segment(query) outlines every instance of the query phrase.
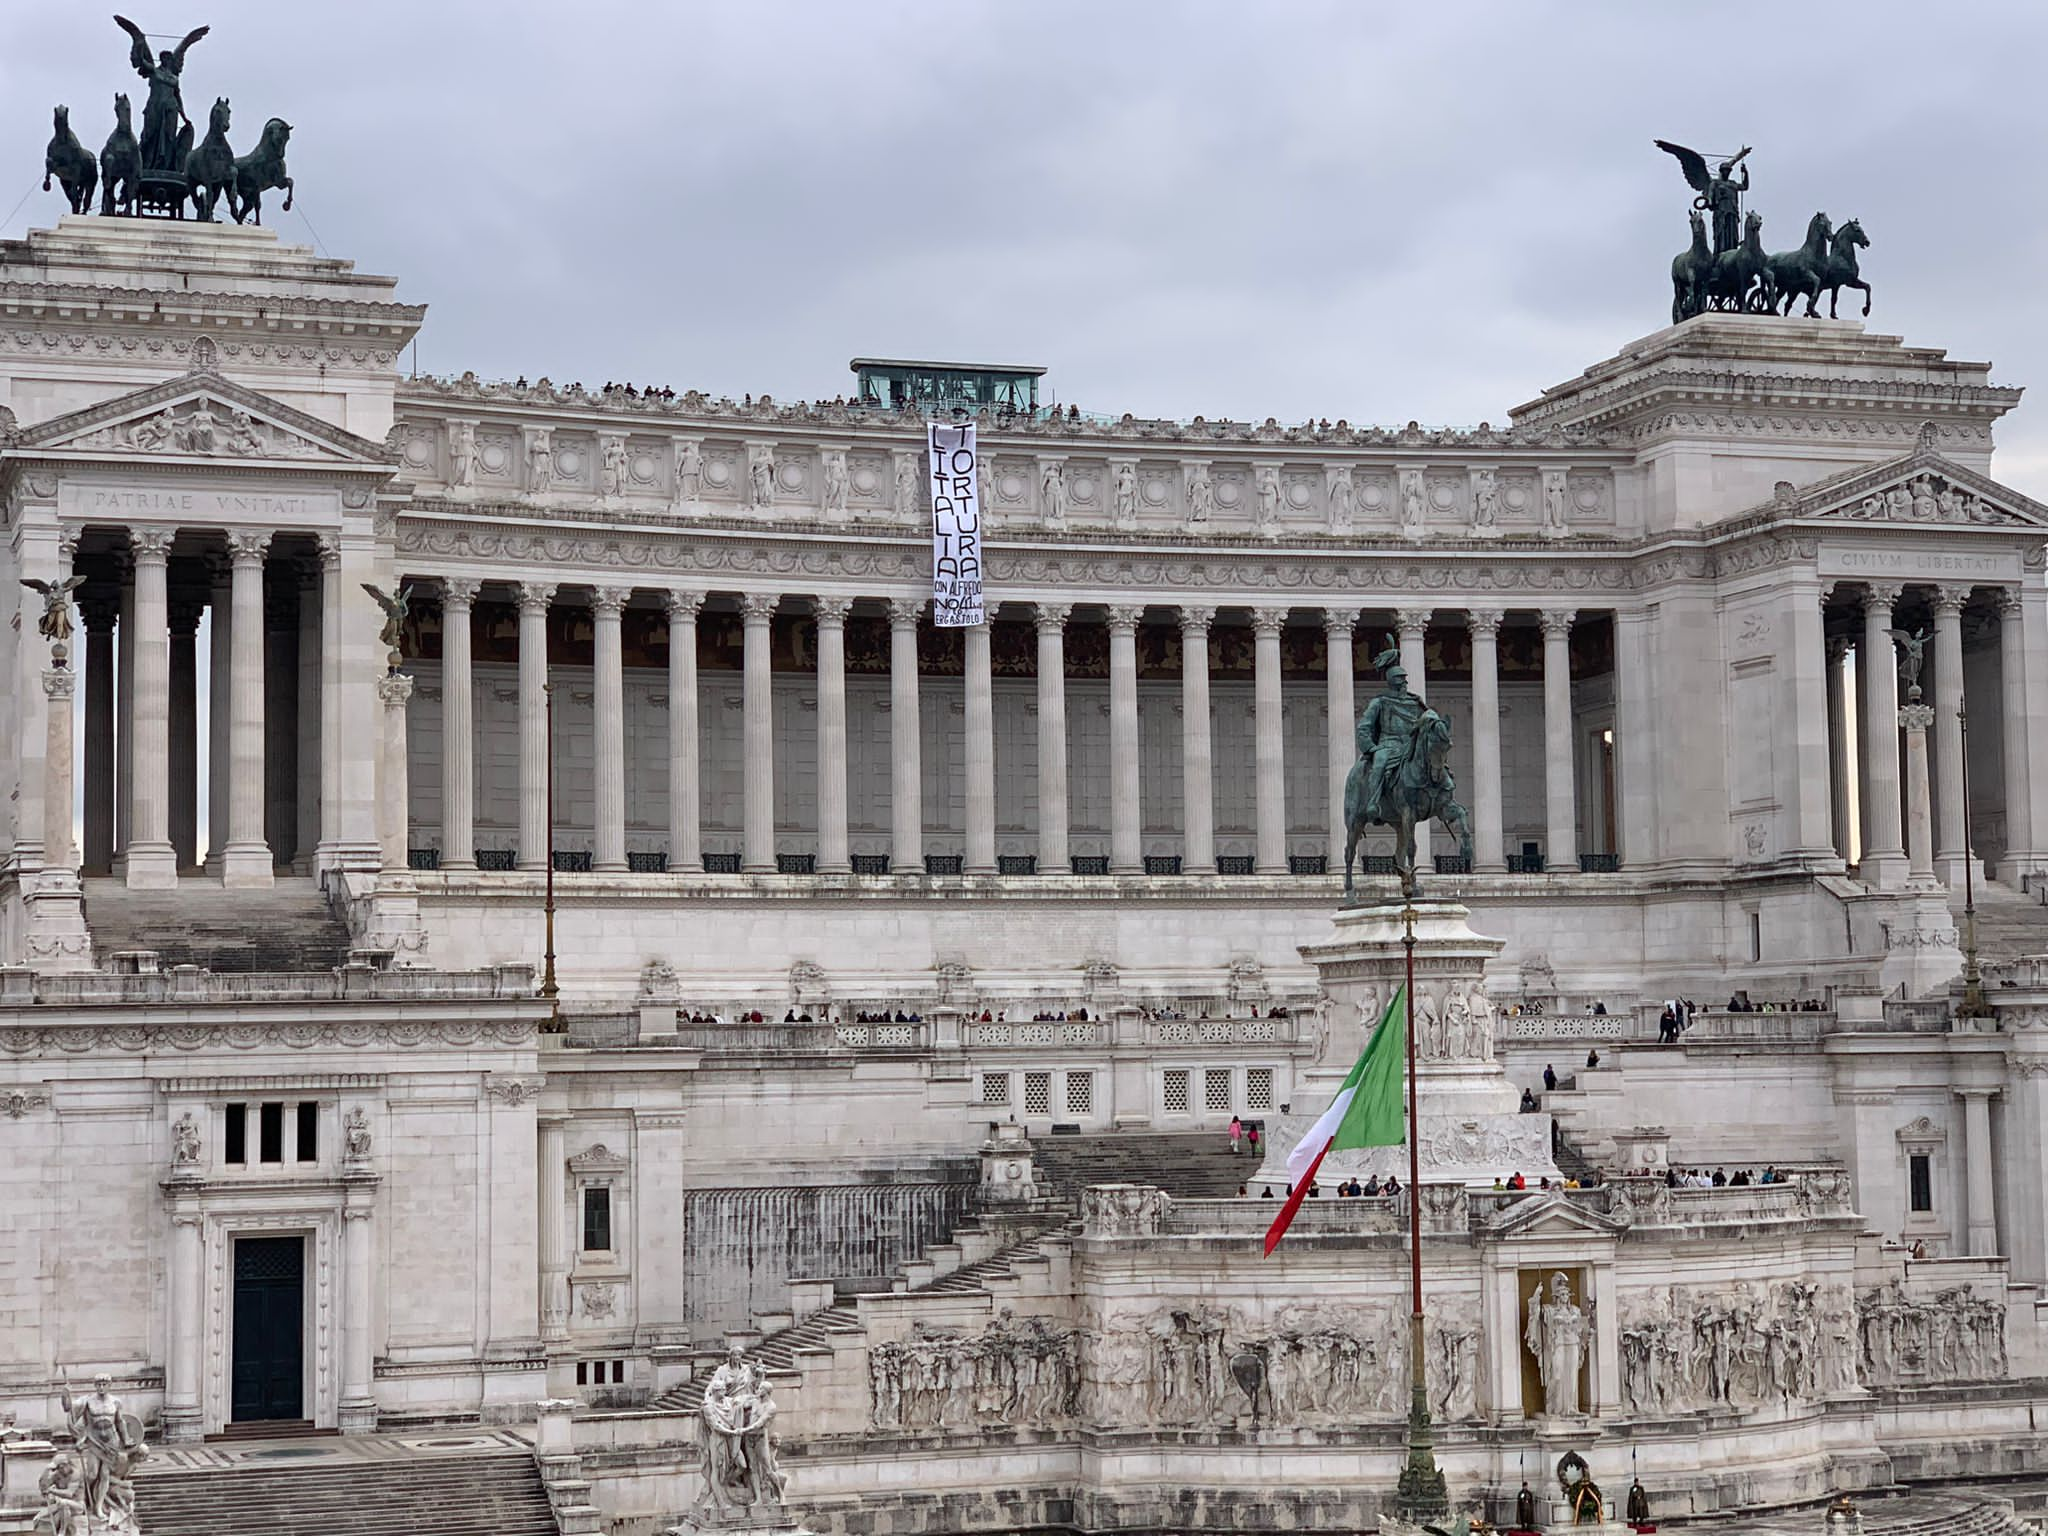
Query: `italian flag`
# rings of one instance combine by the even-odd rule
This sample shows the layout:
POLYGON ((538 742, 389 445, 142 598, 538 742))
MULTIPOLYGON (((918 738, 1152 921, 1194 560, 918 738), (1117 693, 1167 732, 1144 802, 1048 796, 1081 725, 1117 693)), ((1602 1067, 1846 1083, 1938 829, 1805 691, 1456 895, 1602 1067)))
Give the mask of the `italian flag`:
POLYGON ((1264 1252, 1269 1256, 1288 1229, 1329 1151, 1402 1144, 1406 1133, 1403 1097, 1406 1044, 1405 986, 1397 987, 1365 1048, 1327 1108, 1287 1156, 1287 1169, 1293 1190, 1266 1234, 1264 1252))

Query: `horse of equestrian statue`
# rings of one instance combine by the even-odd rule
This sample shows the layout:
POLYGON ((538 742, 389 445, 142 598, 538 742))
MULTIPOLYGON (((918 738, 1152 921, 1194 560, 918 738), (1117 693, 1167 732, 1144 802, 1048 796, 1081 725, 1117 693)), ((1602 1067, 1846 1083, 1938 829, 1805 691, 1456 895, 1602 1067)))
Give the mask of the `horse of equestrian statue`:
POLYGON ((1832 224, 1826 212, 1816 212, 1810 222, 1804 243, 1798 250, 1771 254, 1766 265, 1766 299, 1772 309, 1789 316, 1797 300, 1803 296, 1806 301, 1805 318, 1817 318, 1817 300, 1821 291, 1832 224))
POLYGON ((73 214, 90 213, 98 178, 97 162, 78 140, 69 123, 68 107, 59 104, 53 111, 53 135, 46 150, 46 170, 41 189, 49 191, 53 176, 61 184, 73 214))
POLYGON ((139 145, 132 126, 130 98, 124 93, 117 93, 114 98, 116 124, 100 154, 99 163, 102 192, 101 214, 105 216, 134 214, 140 189, 141 165, 139 145))
POLYGON ((186 157, 185 172, 195 219, 214 222, 216 208, 223 195, 229 192, 235 181, 237 162, 227 138, 231 122, 230 100, 223 97, 217 99, 210 113, 209 129, 205 137, 186 157))
POLYGON ((246 219, 259 226, 261 222, 261 194, 265 189, 280 188, 286 193, 282 208, 291 211, 294 185, 286 170, 285 151, 292 129, 290 124, 279 118, 270 118, 265 124, 256 150, 235 160, 233 180, 228 190, 230 210, 237 225, 246 219))
POLYGON ((1677 324, 1702 312, 1707 304, 1706 284, 1713 262, 1705 231, 1704 214, 1696 209, 1690 212, 1691 242, 1690 248, 1673 259, 1671 271, 1674 293, 1671 323, 1677 324))
POLYGON ((1871 306, 1871 286, 1860 277, 1856 252, 1859 247, 1868 248, 1869 242, 1858 220, 1853 217, 1835 231, 1818 287, 1829 295, 1830 318, 1836 318, 1836 306, 1839 290, 1844 287, 1860 289, 1864 296, 1862 314, 1867 317, 1871 306))

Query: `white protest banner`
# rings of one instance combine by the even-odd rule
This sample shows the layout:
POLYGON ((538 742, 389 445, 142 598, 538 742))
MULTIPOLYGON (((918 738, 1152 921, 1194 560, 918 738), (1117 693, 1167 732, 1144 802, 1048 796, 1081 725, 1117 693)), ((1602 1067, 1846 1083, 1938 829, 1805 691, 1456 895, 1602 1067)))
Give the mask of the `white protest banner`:
POLYGON ((975 426, 928 423, 928 448, 933 538, 933 621, 936 627, 969 627, 984 622, 983 589, 984 554, 980 524, 975 426))

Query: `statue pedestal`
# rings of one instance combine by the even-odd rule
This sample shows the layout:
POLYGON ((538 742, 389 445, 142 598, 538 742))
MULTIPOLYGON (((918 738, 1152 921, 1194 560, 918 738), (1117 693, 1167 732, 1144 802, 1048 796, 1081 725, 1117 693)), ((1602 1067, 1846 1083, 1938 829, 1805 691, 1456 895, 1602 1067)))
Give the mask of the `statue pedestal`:
POLYGON ((676 1524, 665 1529, 664 1536, 813 1536, 786 1506, 772 1505, 732 1511, 722 1514, 700 1511, 686 1515, 676 1524))
MULTIPOLYGON (((1421 1174, 1424 1182, 1485 1186, 1518 1171, 1530 1182, 1559 1176, 1551 1150, 1551 1116, 1519 1113, 1520 1096, 1493 1055, 1495 1011, 1485 989, 1485 969, 1505 943, 1472 931, 1467 908, 1452 900, 1419 899, 1339 909, 1331 939, 1301 947, 1331 1002, 1329 1032, 1318 1059, 1300 1078, 1293 1111, 1278 1118, 1258 1179, 1284 1186, 1286 1156, 1326 1107, 1363 1050, 1388 1000, 1405 981, 1407 912, 1413 911, 1415 975, 1414 1019, 1421 1174)), ((1318 1182, 1376 1174, 1409 1179, 1407 1148, 1396 1146, 1334 1152, 1325 1160, 1318 1182)))

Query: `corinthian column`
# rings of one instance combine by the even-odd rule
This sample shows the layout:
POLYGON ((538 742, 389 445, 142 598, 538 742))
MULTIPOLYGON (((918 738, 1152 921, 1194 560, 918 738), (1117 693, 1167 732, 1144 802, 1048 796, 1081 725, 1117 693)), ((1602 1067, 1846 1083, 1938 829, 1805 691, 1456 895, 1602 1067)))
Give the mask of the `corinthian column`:
POLYGON ((1183 869, 1188 874, 1214 874, 1216 870, 1213 806, 1213 744, 1209 681, 1209 636, 1216 610, 1212 607, 1183 606, 1180 611, 1182 638, 1183 794, 1184 812, 1183 869))
POLYGON ((43 861, 46 874, 62 877, 60 883, 71 884, 79 870, 74 844, 73 779, 73 728, 75 673, 54 666, 43 671, 41 682, 47 698, 43 806, 43 861))
POLYGON ((669 623, 669 749, 670 869, 695 873, 702 870, 700 803, 700 729, 697 666, 697 619, 703 599, 700 593, 671 591, 663 600, 669 623))
POLYGON ((1328 868, 1334 872, 1343 866, 1346 837, 1344 798, 1346 781, 1357 754, 1355 730, 1354 630, 1360 611, 1352 608, 1326 608, 1323 613, 1326 638, 1326 694, 1329 803, 1329 843, 1328 868))
POLYGON ((1546 870, 1575 870, 1577 862, 1575 825, 1576 815, 1573 750, 1572 701, 1568 636, 1576 617, 1575 612, 1547 610, 1539 615, 1543 633, 1543 677, 1545 732, 1545 775, 1547 826, 1546 870))
POLYGON ((927 599, 890 599, 891 631, 890 704, 891 712, 892 839, 891 868, 896 873, 923 873, 921 790, 921 743, 918 626, 927 599))
POLYGON ((373 1206, 370 1189, 350 1189, 342 1213, 343 1279, 343 1335, 341 1397, 339 1404, 339 1427, 346 1433, 372 1433, 376 1427, 377 1408, 374 1385, 375 1341, 372 1332, 373 1267, 371 1250, 373 1206))
POLYGON ((472 605, 481 584, 472 578, 443 579, 443 728, 442 732, 443 808, 442 868, 475 869, 473 736, 472 605))
POLYGON ((1257 873, 1287 873, 1283 706, 1280 634, 1289 610, 1282 608, 1263 608, 1252 611, 1255 640, 1255 866, 1257 873))
POLYGON ((1110 687, 1111 825, 1111 869, 1114 874, 1143 872, 1142 846, 1139 709, 1137 691, 1135 632, 1143 612, 1143 605, 1116 605, 1108 608, 1110 687))
POLYGON ((771 648, 771 622, 780 600, 777 594, 750 593, 743 596, 743 870, 753 873, 772 873, 777 871, 774 814, 773 716, 771 648))
POLYGON ((85 710, 83 827, 84 831, 84 869, 91 874, 106 874, 111 870, 113 853, 114 757, 116 746, 113 700, 115 681, 115 605, 101 598, 80 606, 85 629, 85 710))
POLYGON ((415 683, 411 675, 389 671, 376 682, 377 693, 383 704, 382 754, 377 789, 382 869, 388 872, 405 870, 409 864, 409 777, 407 707, 415 683))
POLYGON ((1845 862, 1849 862, 1851 847, 1848 818, 1850 803, 1848 793, 1854 745, 1847 738, 1846 639, 1838 636, 1826 641, 1828 730, 1830 742, 1830 782, 1831 832, 1834 850, 1845 862))
POLYGON ((1863 851, 1862 876, 1867 882, 1888 887, 1899 885, 1907 874, 1901 827, 1897 669, 1893 643, 1888 631, 1893 625, 1893 607, 1903 589, 1897 584, 1871 584, 1867 589, 1864 611, 1864 639, 1858 662, 1864 687, 1866 751, 1865 788, 1869 841, 1863 851))
POLYGON ((601 587, 593 590, 593 660, 595 811, 593 871, 618 873, 627 870, 625 847, 625 730, 623 686, 622 614, 631 590, 623 587, 601 587))
POLYGON ((1501 784, 1501 750, 1498 681, 1498 633, 1505 615, 1499 609, 1475 609, 1467 612, 1472 652, 1472 687, 1474 870, 1491 872, 1505 870, 1501 784))
POLYGON ((1941 586, 1934 592, 1934 703, 1935 769, 1939 788, 1934 860, 1936 874, 1951 887, 1963 885, 1962 864, 1966 849, 1965 822, 1967 791, 1963 781, 1962 721, 1959 714, 1964 702, 1961 615, 1971 590, 1962 586, 1941 586))
POLYGON ((519 795, 520 800, 518 864, 521 869, 543 870, 548 858, 550 807, 548 803, 548 613, 556 588, 552 583, 522 583, 518 590, 518 628, 519 795))
POLYGON ((1425 644, 1426 626, 1434 610, 1426 608, 1398 610, 1396 617, 1400 663, 1406 673, 1409 691, 1419 698, 1426 698, 1426 648, 1425 644))
POLYGON ((169 647, 170 828, 176 861, 181 871, 197 866, 197 774, 198 752, 196 637, 201 605, 182 601, 171 605, 169 647))
MULTIPOLYGON (((169 529, 136 529, 131 532, 134 555, 134 684, 131 716, 134 740, 131 774, 132 799, 124 878, 129 888, 176 888, 176 859, 169 833, 169 782, 167 557, 175 532, 169 529)), ((261 631, 261 597, 259 576, 254 624, 261 631)), ((259 773, 255 794, 260 828, 262 786, 259 773)))
POLYGON ((1066 711, 1063 634, 1071 605, 1040 603, 1036 605, 1038 739, 1037 744, 1039 873, 1064 874, 1070 872, 1066 711))
POLYGON ((985 622, 963 630, 965 700, 964 731, 966 829, 964 871, 968 873, 994 873, 996 869, 994 822, 995 806, 995 774, 993 740, 992 670, 989 623, 985 622))
POLYGON ((852 605, 851 598, 818 598, 813 602, 817 633, 817 808, 819 832, 818 869, 826 873, 842 873, 850 870, 848 831, 848 763, 845 676, 845 623, 852 605))
MULTIPOLYGON (((2000 878, 2017 885, 2017 875, 2007 875, 2007 867, 2017 862, 2023 872, 2034 861, 2025 857, 2035 852, 2030 730, 2034 724, 2029 697, 2036 692, 2027 676, 2026 601, 2017 591, 2001 590, 1998 597, 2002 718, 2001 725, 2006 852, 2000 858, 2000 878)), ((2037 669, 2048 666, 2048 659, 2037 649, 2031 664, 2037 669)))

